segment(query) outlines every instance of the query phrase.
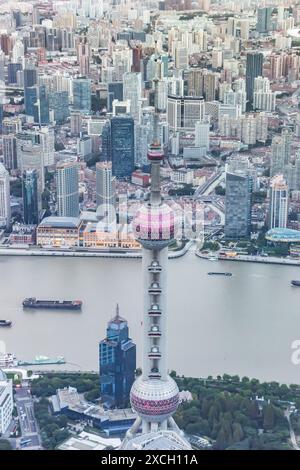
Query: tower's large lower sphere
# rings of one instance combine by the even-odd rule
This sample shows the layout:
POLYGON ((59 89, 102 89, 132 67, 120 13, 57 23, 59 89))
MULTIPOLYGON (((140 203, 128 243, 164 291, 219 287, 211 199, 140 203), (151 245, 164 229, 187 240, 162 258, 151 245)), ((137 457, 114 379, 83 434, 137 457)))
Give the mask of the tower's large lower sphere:
POLYGON ((159 380, 155 379, 143 380, 142 377, 138 378, 133 384, 130 395, 130 399, 132 407, 138 414, 141 417, 147 421, 155 421, 160 422, 171 416, 177 409, 179 402, 179 392, 177 384, 169 375, 166 380, 159 380))
POLYGON ((166 204, 164 203, 157 206, 145 205, 138 210, 133 222, 133 226, 136 238, 148 249, 155 248, 157 244, 168 245, 174 237, 175 227, 175 219, 173 210, 166 204))

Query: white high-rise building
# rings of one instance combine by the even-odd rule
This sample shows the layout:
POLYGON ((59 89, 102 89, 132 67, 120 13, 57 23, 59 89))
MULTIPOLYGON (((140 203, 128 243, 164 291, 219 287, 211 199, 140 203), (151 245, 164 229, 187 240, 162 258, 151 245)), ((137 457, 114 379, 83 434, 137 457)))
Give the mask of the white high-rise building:
POLYGON ((3 135, 2 140, 3 152, 4 164, 6 168, 10 170, 18 168, 17 167, 17 157, 16 142, 16 138, 14 134, 9 134, 7 135, 3 135))
POLYGON ((284 160, 284 148, 282 138, 279 136, 274 136, 272 140, 271 149, 270 175, 270 176, 274 176, 278 174, 283 174, 285 165, 284 160))
POLYGON ((270 86, 270 82, 268 78, 262 77, 255 77, 254 82, 253 105, 254 109, 270 112, 272 112, 275 110, 276 98, 276 93, 272 92, 270 86))
POLYGON ((186 46, 182 45, 178 45, 175 50, 175 65, 176 69, 181 70, 187 69, 189 64, 188 53, 188 49, 186 46))
POLYGON ((233 89, 236 94, 236 104, 240 105, 243 113, 246 111, 246 103, 247 99, 246 90, 246 83, 244 79, 242 78, 238 78, 240 79, 235 80, 233 84, 233 89))
POLYGON ((54 165, 55 161, 54 155, 55 149, 54 144, 55 140, 54 135, 54 130, 52 127, 42 126, 37 131, 38 139, 42 149, 44 157, 44 163, 45 167, 49 166, 54 165))
POLYGON ((270 195, 269 218, 269 228, 286 228, 287 224, 288 210, 288 198, 289 200, 288 187, 286 181, 282 175, 277 175, 272 178, 270 185, 270 195))
POLYGON ((256 140, 262 142, 266 142, 266 141, 268 137, 268 117, 265 113, 261 112, 256 115, 256 140))
POLYGON ((56 172, 57 182, 57 195, 58 215, 64 217, 78 217, 79 213, 79 172, 78 163, 73 161, 66 161, 58 163, 56 172))
POLYGON ((113 116, 116 116, 130 114, 131 108, 131 101, 129 100, 125 100, 121 101, 116 99, 117 100, 113 100, 112 105, 113 112, 113 116))
POLYGON ((98 19, 102 17, 104 10, 104 4, 103 0, 71 0, 71 10, 76 14, 79 16, 86 17, 84 18, 98 19))
POLYGON ((10 424, 12 419, 13 405, 13 395, 12 380, 7 378, 4 372, 0 369, 0 435, 4 434, 7 430, 10 424))
POLYGON ((130 100, 130 113, 135 120, 138 121, 140 120, 140 113, 142 93, 142 86, 141 73, 128 72, 123 75, 123 97, 124 101, 130 100))
POLYGON ((197 122, 195 128, 195 147, 200 148, 205 148, 206 152, 209 151, 209 134, 210 126, 209 119, 206 119, 202 122, 197 122))
POLYGON ((212 50, 212 65, 213 69, 221 68, 222 67, 223 59, 223 53, 221 48, 216 48, 212 50))
POLYGON ((11 216, 10 197, 10 183, 9 174, 2 163, 0 163, 0 227, 9 227, 10 223, 11 216))
MULTIPOLYGON (((43 151, 41 145, 37 144, 33 142, 31 136, 25 133, 20 134, 22 135, 17 135, 17 155, 18 167, 22 174, 27 170, 36 170, 38 175, 38 192, 40 195, 43 193, 45 186, 45 177, 44 156, 43 151)), ((39 197, 40 206, 39 209, 39 213, 41 210, 41 198, 39 197)))
POLYGON ((243 116, 239 121, 238 119, 238 126, 240 123, 240 135, 241 141, 247 145, 254 145, 256 142, 257 126, 255 117, 251 115, 247 116, 243 116))
POLYGON ((22 61, 24 57, 24 46, 23 42, 19 39, 17 39, 14 45, 12 52, 12 62, 17 63, 22 61))
POLYGON ((190 130, 194 131, 196 123, 203 120, 204 116, 204 98, 195 97, 177 96, 169 95, 167 103, 167 120, 169 125, 171 129, 175 131, 180 130, 190 130))
POLYGON ((116 178, 112 176, 112 166, 111 162, 97 162, 96 167, 96 196, 97 210, 98 216, 106 218, 107 223, 115 222, 115 208, 114 210, 116 191, 116 178))

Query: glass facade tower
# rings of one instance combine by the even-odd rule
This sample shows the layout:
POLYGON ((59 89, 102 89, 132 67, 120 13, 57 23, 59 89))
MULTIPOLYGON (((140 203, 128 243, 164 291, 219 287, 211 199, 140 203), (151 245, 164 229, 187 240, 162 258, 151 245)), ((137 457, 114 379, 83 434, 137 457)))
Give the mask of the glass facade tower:
POLYGON ((129 337, 129 331, 127 321, 119 315, 119 309, 117 304, 116 315, 109 322, 107 328, 106 338, 99 343, 99 358, 100 380, 100 388, 102 400, 107 406, 128 407, 130 390, 135 378, 136 360, 136 346, 129 337))

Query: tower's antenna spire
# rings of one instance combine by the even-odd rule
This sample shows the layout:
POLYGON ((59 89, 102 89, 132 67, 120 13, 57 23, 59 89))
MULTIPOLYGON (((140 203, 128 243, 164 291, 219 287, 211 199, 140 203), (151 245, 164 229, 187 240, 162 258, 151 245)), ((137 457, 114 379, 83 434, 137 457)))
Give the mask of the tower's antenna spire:
POLYGON ((116 319, 119 319, 119 315, 120 317, 119 312, 119 305, 117 302, 116 307, 116 319))
POLYGON ((158 84, 159 80, 157 74, 153 80, 154 90, 154 111, 153 134, 153 140, 152 144, 148 147, 148 159, 151 163, 151 193, 150 200, 151 204, 155 205, 159 205, 161 203, 160 182, 160 164, 163 159, 163 152, 159 136, 158 127, 159 118, 158 99, 158 84))

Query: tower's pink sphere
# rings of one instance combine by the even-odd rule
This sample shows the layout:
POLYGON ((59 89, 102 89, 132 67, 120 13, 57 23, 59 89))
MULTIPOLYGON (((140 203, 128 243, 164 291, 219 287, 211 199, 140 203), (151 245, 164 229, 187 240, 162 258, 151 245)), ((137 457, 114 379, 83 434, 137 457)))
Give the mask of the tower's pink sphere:
POLYGON ((164 203, 158 206, 154 206, 146 205, 141 207, 137 212, 133 225, 136 237, 143 243, 143 241, 156 242, 168 242, 174 238, 175 228, 175 219, 173 210, 166 204, 164 203))
POLYGON ((179 402, 179 391, 176 383, 169 375, 166 380, 151 379, 147 380, 143 380, 140 378, 135 381, 132 387, 130 395, 130 399, 132 407, 138 414, 146 420, 153 421, 161 421, 172 415, 177 409, 179 402))

